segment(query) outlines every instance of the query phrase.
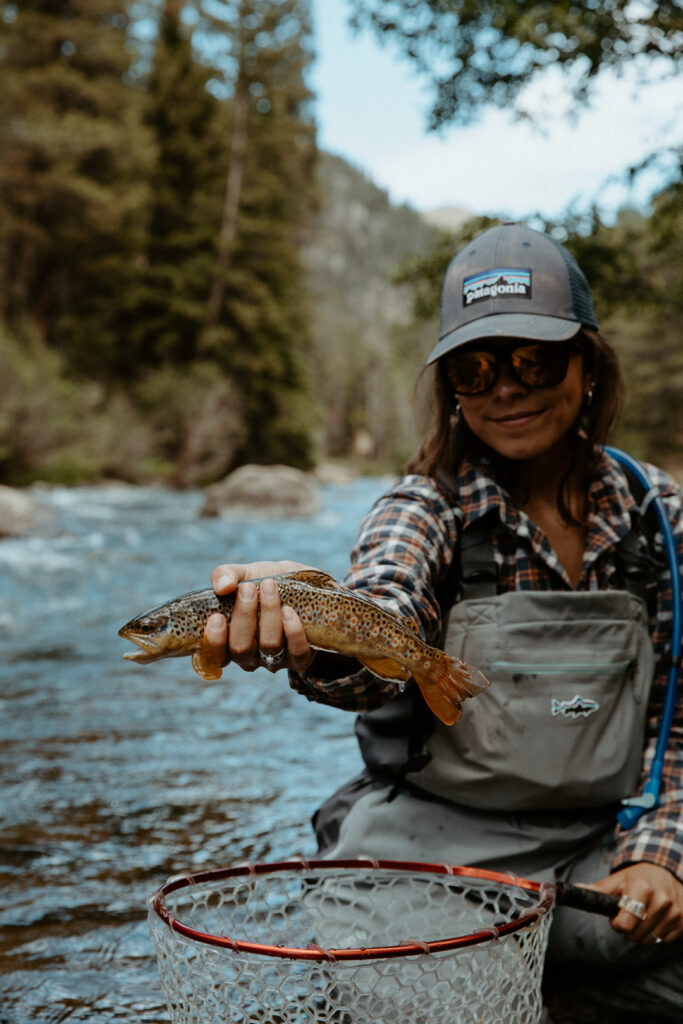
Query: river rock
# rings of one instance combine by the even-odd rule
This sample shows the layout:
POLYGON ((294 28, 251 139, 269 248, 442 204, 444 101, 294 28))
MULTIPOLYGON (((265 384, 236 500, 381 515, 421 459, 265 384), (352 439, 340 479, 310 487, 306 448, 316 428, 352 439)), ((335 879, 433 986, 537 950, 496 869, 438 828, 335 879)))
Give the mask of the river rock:
POLYGON ((286 465, 263 465, 249 464, 240 467, 221 481, 206 488, 204 504, 200 515, 207 516, 256 515, 262 517, 289 517, 314 515, 320 508, 320 489, 317 480, 311 475, 286 465))
POLYGON ((43 525, 49 517, 48 510, 35 499, 23 491, 18 489, 0 485, 0 538, 7 537, 23 536, 32 532, 43 525))

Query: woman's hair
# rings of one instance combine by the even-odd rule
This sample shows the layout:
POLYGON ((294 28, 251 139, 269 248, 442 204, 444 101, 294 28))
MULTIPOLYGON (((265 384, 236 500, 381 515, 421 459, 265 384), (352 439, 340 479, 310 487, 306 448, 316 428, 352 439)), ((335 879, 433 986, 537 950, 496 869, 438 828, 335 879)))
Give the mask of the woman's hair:
MULTIPOLYGON (((587 493, 599 458, 599 448, 607 442, 621 412, 624 398, 624 385, 618 356, 610 342, 598 331, 582 327, 576 338, 582 342, 584 366, 593 382, 592 399, 585 403, 575 425, 575 443, 571 445, 569 464, 559 486, 558 503, 561 514, 568 523, 584 523, 570 511, 569 482, 578 477, 587 493)), ((455 475, 466 458, 476 462, 486 458, 500 484, 508 490, 515 476, 515 461, 503 457, 482 442, 470 429, 462 416, 458 415, 456 398, 441 359, 435 366, 433 394, 435 422, 418 451, 406 464, 405 472, 430 476, 439 485, 455 475)))

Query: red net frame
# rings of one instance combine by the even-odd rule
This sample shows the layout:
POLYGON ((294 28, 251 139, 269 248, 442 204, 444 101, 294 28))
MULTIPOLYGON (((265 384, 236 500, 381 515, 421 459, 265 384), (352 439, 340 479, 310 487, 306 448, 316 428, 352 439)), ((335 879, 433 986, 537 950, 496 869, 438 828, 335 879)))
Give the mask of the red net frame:
POLYGON ((556 887, 552 884, 533 881, 511 874, 484 869, 444 864, 367 858, 339 859, 297 859, 278 862, 247 864, 177 876, 168 881, 150 897, 150 906, 166 927, 190 940, 209 946, 226 948, 233 951, 283 959, 317 961, 357 961, 414 956, 419 954, 446 952, 489 942, 528 928, 551 910, 556 899, 556 887), (424 942, 406 941, 396 945, 322 949, 318 946, 296 947, 255 942, 205 932, 185 924, 168 911, 164 897, 183 888, 234 878, 290 872, 355 870, 370 872, 381 870, 404 872, 413 876, 421 874, 442 875, 513 887, 538 896, 538 902, 514 919, 495 927, 487 927, 464 935, 424 942))

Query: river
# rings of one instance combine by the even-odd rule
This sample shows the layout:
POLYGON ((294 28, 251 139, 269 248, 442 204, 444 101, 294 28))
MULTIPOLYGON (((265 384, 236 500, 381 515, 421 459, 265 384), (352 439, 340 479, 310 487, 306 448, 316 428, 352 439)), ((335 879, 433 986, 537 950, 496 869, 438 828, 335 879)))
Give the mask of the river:
POLYGON ((141 667, 121 659, 130 646, 116 631, 133 614, 180 593, 208 585, 210 571, 218 562, 289 556, 342 577, 361 516, 387 480, 363 479, 344 485, 325 485, 321 513, 310 519, 200 519, 201 493, 112 485, 38 492, 53 517, 50 527, 29 538, 0 540, 0 769, 1 777, 0 866, 3 898, 0 907, 0 1024, 133 1021, 154 1024, 168 1021, 146 921, 146 898, 172 874, 252 860, 269 860, 315 853, 309 817, 327 793, 360 769, 351 715, 312 703, 288 690, 286 674, 246 673, 228 667, 220 681, 206 684, 193 675, 188 658, 141 667))

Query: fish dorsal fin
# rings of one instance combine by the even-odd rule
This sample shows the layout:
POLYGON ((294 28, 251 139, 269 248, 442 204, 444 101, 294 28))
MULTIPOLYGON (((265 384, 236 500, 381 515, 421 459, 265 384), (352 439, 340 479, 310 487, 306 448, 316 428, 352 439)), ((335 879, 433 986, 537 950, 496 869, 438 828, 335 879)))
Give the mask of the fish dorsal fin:
POLYGON ((339 583, 330 575, 319 570, 313 569, 306 569, 284 574, 285 577, 294 581, 305 583, 319 587, 338 590, 341 589, 339 583))

